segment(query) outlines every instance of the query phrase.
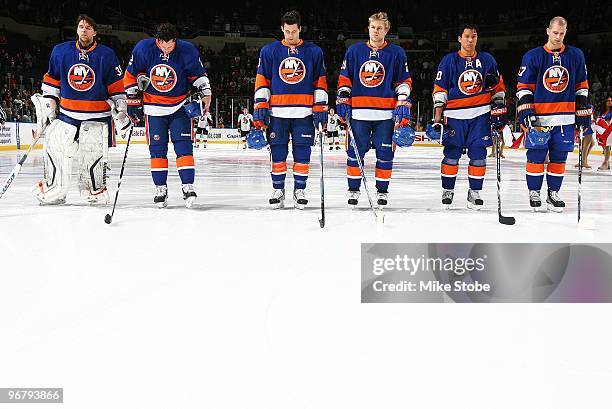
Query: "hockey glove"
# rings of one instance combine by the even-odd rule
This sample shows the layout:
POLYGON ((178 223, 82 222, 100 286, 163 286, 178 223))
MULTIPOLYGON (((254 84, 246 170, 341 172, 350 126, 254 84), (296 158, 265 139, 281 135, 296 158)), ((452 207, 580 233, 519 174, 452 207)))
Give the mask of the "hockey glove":
POLYGON ((261 129, 265 129, 270 125, 270 120, 269 103, 266 101, 258 101, 256 100, 254 108, 253 117, 253 124, 255 128, 259 130, 261 129))
POLYGON ((577 105, 575 116, 575 124, 577 129, 581 129, 586 130, 590 128, 593 114, 593 109, 592 105, 577 105))
POLYGON ((128 94, 126 99, 127 107, 127 113, 134 125, 139 125, 144 119, 144 113, 142 95, 137 93, 138 94, 128 94))
POLYGON ((328 112, 328 106, 326 105, 318 104, 313 106, 313 123, 316 130, 320 129, 319 128, 319 124, 322 126, 323 130, 327 130, 328 112))
POLYGON ((405 99, 401 100, 398 99, 396 106, 393 113, 393 119, 395 123, 395 128, 401 127, 405 127, 409 125, 411 117, 410 110, 412 104, 409 99, 405 99))
POLYGON ((352 103, 351 96, 350 92, 342 91, 338 93, 336 101, 336 113, 338 114, 340 121, 344 124, 351 119, 352 115, 352 103))
POLYGON ((533 103, 525 103, 518 105, 517 109, 520 122, 528 129, 532 128, 535 124, 537 118, 536 117, 533 103))
POLYGON ((490 119, 491 127, 496 130, 500 130, 504 128, 508 121, 507 109, 503 103, 499 104, 500 103, 494 103, 491 108, 491 115, 490 119))

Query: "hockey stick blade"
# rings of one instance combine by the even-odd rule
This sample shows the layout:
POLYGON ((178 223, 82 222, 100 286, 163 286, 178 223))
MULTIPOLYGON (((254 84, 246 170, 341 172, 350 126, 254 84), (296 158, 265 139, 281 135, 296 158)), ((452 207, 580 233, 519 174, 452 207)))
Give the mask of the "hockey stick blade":
POLYGON ((499 217, 499 223, 506 225, 514 225, 515 223, 515 218, 510 216, 504 216, 500 214, 499 217))

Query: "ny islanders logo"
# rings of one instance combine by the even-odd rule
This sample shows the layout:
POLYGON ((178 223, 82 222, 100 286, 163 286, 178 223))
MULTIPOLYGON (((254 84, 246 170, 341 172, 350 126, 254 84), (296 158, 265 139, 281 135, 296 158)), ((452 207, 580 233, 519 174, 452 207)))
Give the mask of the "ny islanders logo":
POLYGON ((567 69, 562 66, 558 65, 549 67, 545 72, 543 76, 543 84, 546 89, 551 92, 556 93, 560 93, 566 90, 569 82, 569 73, 567 69))
POLYGON ((290 84, 297 84, 303 80, 306 74, 306 69, 305 65, 303 61, 295 57, 288 57, 283 60, 280 64, 279 69, 279 76, 285 83, 290 84))
POLYGON ((80 63, 74 65, 69 69, 68 74, 68 83, 74 90, 82 92, 90 90, 93 86, 95 82, 95 74, 93 70, 90 66, 80 63))
POLYGON ((374 60, 369 60, 364 62, 360 68, 359 74, 359 78, 362 85, 368 88, 376 87, 383 83, 385 76, 385 70, 383 65, 381 62, 374 60))
POLYGON ((175 71, 171 66, 164 64, 159 64, 150 69, 150 78, 151 80, 150 85, 152 85, 154 89, 160 92, 168 92, 172 90, 175 86, 177 82, 177 75, 175 71))
POLYGON ((479 71, 472 69, 468 69, 459 75, 458 86, 461 92, 466 95, 474 95, 478 94, 482 91, 483 87, 483 79, 482 75, 479 71))

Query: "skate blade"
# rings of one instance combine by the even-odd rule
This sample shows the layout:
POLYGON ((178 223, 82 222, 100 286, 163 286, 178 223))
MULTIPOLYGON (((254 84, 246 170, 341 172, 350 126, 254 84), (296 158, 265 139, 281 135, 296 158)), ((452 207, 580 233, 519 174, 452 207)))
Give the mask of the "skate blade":
POLYGON ((565 208, 563 207, 555 207, 554 205, 548 204, 547 205, 547 209, 555 213, 561 213, 563 212, 565 208))
POLYGON ((160 202, 156 203, 156 206, 161 209, 162 208, 168 207, 167 206, 167 201, 163 201, 165 202, 160 202))
POLYGON ((271 208, 274 210, 278 210, 284 208, 284 203, 282 202, 277 203, 271 204, 271 208))
POLYGON ((185 204, 186 208, 191 208, 196 198, 195 197, 191 197, 186 199, 185 200, 185 204))
POLYGON ((306 205, 304 204, 300 204, 296 202, 294 202, 294 208, 298 210, 302 210, 304 209, 306 205))
POLYGON ((467 207, 469 209, 479 211, 484 206, 482 205, 477 205, 470 202, 468 202, 467 207))

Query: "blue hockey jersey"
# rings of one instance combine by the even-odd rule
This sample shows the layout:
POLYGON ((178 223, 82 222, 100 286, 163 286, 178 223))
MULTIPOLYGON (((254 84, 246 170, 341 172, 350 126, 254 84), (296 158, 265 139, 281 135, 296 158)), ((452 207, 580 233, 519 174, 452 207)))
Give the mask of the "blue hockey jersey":
POLYGON ((313 110, 320 111, 326 108, 328 100, 326 76, 322 50, 316 44, 300 40, 299 44, 295 46, 289 46, 284 40, 274 42, 265 46, 261 49, 255 84, 255 109, 270 107, 270 114, 275 117, 288 118, 303 118, 312 114, 313 110))
POLYGON ((350 89, 352 108, 352 117, 359 120, 384 120, 391 119, 397 99, 397 94, 409 95, 413 86, 405 51, 399 46, 385 42, 382 47, 377 49, 370 47, 368 43, 358 43, 350 46, 346 52, 341 68, 338 83, 339 92, 342 88, 350 89))
POLYGON ((538 119, 538 124, 542 126, 554 126, 575 124, 575 100, 577 95, 588 96, 588 88, 587 73, 583 51, 571 46, 563 46, 559 51, 551 51, 545 45, 528 51, 523 57, 521 66, 518 73, 517 95, 519 99, 526 95, 533 95, 534 108, 538 119))
POLYGON ((102 118, 110 116, 110 106, 107 99, 125 98, 122 82, 123 71, 113 50, 106 46, 94 43, 87 49, 81 49, 77 41, 69 41, 57 45, 53 48, 49 62, 49 68, 43 79, 42 87, 43 95, 52 96, 59 99, 60 112, 71 118, 82 121, 97 118, 102 118))
POLYGON ((505 88, 503 79, 499 73, 496 62, 491 54, 484 52, 478 52, 471 56, 467 56, 458 51, 446 55, 440 62, 434 83, 433 98, 435 102, 443 103, 445 108, 443 113, 445 117, 457 119, 469 119, 477 117, 490 111, 491 99, 494 94, 505 98, 505 88), (500 80, 494 89, 487 91, 484 82, 485 76, 490 73, 498 76, 500 80))
POLYGON ((175 48, 168 54, 164 54, 158 46, 156 39, 150 38, 139 41, 134 48, 124 78, 124 86, 126 90, 136 86, 138 75, 145 74, 150 80, 150 85, 143 94, 144 113, 153 116, 160 116, 169 115, 181 108, 190 91, 191 86, 198 87, 202 82, 207 80, 205 69, 201 61, 198 50, 191 42, 177 39, 175 48))

